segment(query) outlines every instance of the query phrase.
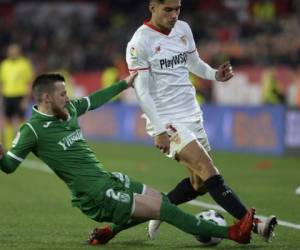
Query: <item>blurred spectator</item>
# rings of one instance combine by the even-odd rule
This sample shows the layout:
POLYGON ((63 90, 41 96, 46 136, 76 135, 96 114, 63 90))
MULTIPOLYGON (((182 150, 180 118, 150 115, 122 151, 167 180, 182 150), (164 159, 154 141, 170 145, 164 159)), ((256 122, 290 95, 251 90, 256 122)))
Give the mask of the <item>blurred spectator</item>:
POLYGON ((276 16, 276 11, 274 1, 268 0, 261 0, 256 2, 255 2, 253 6, 253 10, 254 18, 260 22, 264 23, 267 22, 273 22, 276 16))
POLYGON ((276 77, 274 69, 267 69, 263 72, 262 79, 262 89, 263 103, 268 104, 274 105, 279 104, 283 104, 285 101, 285 97, 280 85, 276 77))
POLYGON ((12 44, 8 46, 7 53, 7 58, 1 62, 0 67, 0 76, 1 90, 3 98, 4 114, 4 145, 6 149, 9 149, 15 133, 19 127, 21 123, 25 120, 25 114, 27 107, 29 103, 30 91, 30 85, 33 78, 33 69, 30 61, 22 55, 22 52, 20 46, 16 44, 12 44))
MULTIPOLYGON (((100 78, 100 82, 102 87, 104 88, 108 87, 128 75, 128 72, 125 60, 120 54, 114 54, 112 57, 112 64, 102 70, 100 78)), ((120 94, 111 99, 111 100, 116 101, 116 100, 120 100, 122 95, 120 94)))
MULTIPOLYGON (((103 69, 101 73, 100 80, 102 88, 106 88, 113 84, 119 80, 119 74, 118 70, 114 65, 107 67, 103 69)), ((115 101, 120 99, 120 95, 118 95, 111 99, 111 101, 115 101)))
MULTIPOLYGON (((109 66, 102 70, 100 78, 101 85, 104 89, 105 88, 128 75, 128 71, 127 66, 125 59, 122 55, 117 53, 118 54, 113 55, 113 60, 112 65, 109 66)), ((121 101, 125 103, 132 103, 136 104, 137 102, 136 96, 134 91, 131 87, 129 89, 116 96, 111 100, 116 101, 121 101)))
MULTIPOLYGON (((50 72, 57 63, 67 63, 70 67, 68 71, 73 72, 92 71, 96 72, 115 67, 115 54, 124 59, 124 51, 127 43, 136 28, 144 21, 147 11, 144 7, 145 2, 137 0, 95 1, 40 1, 36 2, 20 1, 8 1, 0 4, 0 59, 6 56, 2 53, 11 41, 18 41, 32 60, 37 72, 50 72)), ((244 66, 254 66, 265 67, 283 65, 287 67, 300 65, 300 35, 299 31, 300 17, 300 6, 298 0, 223 0, 201 1, 184 1, 184 8, 181 15, 183 19, 190 23, 194 31, 194 37, 202 58, 211 65, 218 65, 220 61, 229 60, 236 68, 244 66)), ((126 91, 121 100, 132 102, 130 91, 126 91)), ((110 77, 113 73, 109 71, 110 77)))
MULTIPOLYGON (((82 71, 98 70, 109 66, 115 54, 122 54, 130 37, 135 29, 143 22, 145 16, 147 16, 143 1, 134 0, 112 1, 105 0, 100 2, 90 1, 64 1, 57 2, 45 1, 36 3, 17 1, 16 3, 0 4, 0 48, 4 47, 11 40, 22 42, 23 47, 30 52, 35 64, 39 67, 38 71, 46 71, 50 64, 56 61, 65 60, 70 62, 71 70, 82 71)), ((290 65, 300 62, 300 35, 298 31, 299 23, 299 5, 296 0, 287 0, 283 1, 277 0, 241 0, 237 1, 231 0, 215 0, 211 1, 185 1, 182 16, 190 22, 194 29, 195 41, 199 44, 201 52, 205 51, 206 55, 202 56, 208 63, 212 63, 219 54, 232 60, 235 66, 249 64, 260 64, 268 65, 274 63, 284 63, 290 65)))

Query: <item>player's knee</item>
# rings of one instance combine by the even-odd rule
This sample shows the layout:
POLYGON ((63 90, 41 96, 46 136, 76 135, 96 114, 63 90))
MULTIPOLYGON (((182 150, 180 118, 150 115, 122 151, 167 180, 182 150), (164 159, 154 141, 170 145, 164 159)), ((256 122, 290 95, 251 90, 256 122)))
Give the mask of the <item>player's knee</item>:
MULTIPOLYGON (((210 162, 197 161, 192 164, 194 165, 190 165, 190 169, 191 168, 198 174, 201 179, 205 181, 207 179, 213 176, 214 175, 218 174, 218 171, 216 167, 210 162)), ((199 190, 197 189, 200 188, 200 185, 196 184, 194 184, 195 190, 199 190)))
POLYGON ((153 197, 162 199, 162 193, 159 191, 150 187, 146 186, 145 190, 144 195, 147 195, 153 197))
POLYGON ((195 173, 191 175, 190 181, 191 185, 196 192, 197 192, 197 196, 202 195, 204 195, 207 191, 203 184, 204 183, 201 177, 195 174, 195 173))
POLYGON ((206 160, 196 159, 196 160, 192 162, 192 164, 197 171, 206 172, 211 172, 214 168, 213 162, 210 160, 206 160))
POLYGON ((192 179, 191 182, 191 184, 194 190, 198 192, 198 190, 200 190, 203 185, 203 182, 200 182, 194 179, 192 179))

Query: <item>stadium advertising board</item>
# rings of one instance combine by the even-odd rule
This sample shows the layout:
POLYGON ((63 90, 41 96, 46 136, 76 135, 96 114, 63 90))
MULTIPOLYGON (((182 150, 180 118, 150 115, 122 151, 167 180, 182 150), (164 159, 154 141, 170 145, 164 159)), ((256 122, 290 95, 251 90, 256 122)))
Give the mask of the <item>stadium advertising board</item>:
POLYGON ((204 116, 204 122, 210 142, 213 148, 220 150, 225 150, 243 152, 274 154, 282 154, 284 151, 284 115, 285 111, 282 106, 241 107, 231 107, 209 106, 203 106, 204 116))
MULTIPOLYGON (((204 125, 213 149, 218 150, 244 152, 264 154, 282 154, 284 151, 284 127, 285 111, 284 107, 280 106, 242 107, 226 107, 210 105, 203 105, 204 119, 204 125)), ((145 121, 141 117, 141 110, 135 105, 127 105, 115 103, 104 106, 97 110, 88 113, 81 118, 82 127, 86 138, 95 140, 128 142, 152 144, 153 140, 145 133, 145 121)), ((285 138, 291 146, 295 144, 296 146, 300 145, 299 132, 299 128, 295 122, 300 120, 300 111, 296 115, 290 112, 290 123, 287 132, 291 134, 292 139, 285 138)))
POLYGON ((288 154, 292 154, 300 156, 300 110, 295 109, 291 109, 286 111, 285 130, 285 139, 286 151, 288 154))
POLYGON ((142 113, 140 109, 135 105, 129 105, 114 103, 104 106, 99 109, 89 112, 80 118, 80 122, 86 138, 93 140, 114 141, 128 142, 145 143, 151 143, 152 141, 150 137, 146 133, 144 128, 145 124, 144 120, 140 117, 142 113))

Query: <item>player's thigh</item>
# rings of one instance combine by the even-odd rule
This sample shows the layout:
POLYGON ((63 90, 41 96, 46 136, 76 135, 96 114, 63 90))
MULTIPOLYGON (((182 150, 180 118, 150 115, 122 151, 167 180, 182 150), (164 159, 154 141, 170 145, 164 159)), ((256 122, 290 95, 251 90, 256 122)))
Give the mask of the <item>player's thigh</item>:
POLYGON ((200 176, 202 180, 205 180, 213 175, 218 174, 217 170, 214 166, 212 160, 205 149, 204 148, 197 140, 194 140, 187 145, 178 153, 178 157, 181 163, 188 166, 196 175, 200 176))
POLYGON ((141 194, 153 197, 161 198, 161 192, 153 188, 135 180, 127 175, 123 173, 119 172, 112 172, 111 174, 116 178, 127 188, 134 193, 139 194, 141 194))
POLYGON ((99 190, 94 190, 92 194, 88 194, 78 207, 79 207, 82 212, 90 218, 98 222, 112 222, 118 224, 123 224, 127 222, 131 217, 134 210, 134 193, 125 187, 115 180, 111 179, 108 183, 110 184, 106 185, 99 190))
POLYGON ((175 128, 175 133, 173 129, 170 129, 167 131, 170 137, 170 154, 166 155, 170 158, 172 158, 178 160, 178 153, 184 148, 191 142, 195 140, 198 140, 206 151, 211 151, 211 149, 206 132, 205 131, 202 123, 199 119, 199 121, 187 122, 177 122, 171 123, 172 127, 175 128))
POLYGON ((135 204, 134 197, 134 193, 130 190, 124 187, 117 186, 113 186, 111 187, 106 189, 105 192, 103 203, 103 207, 102 212, 101 221, 107 221, 112 222, 118 224, 122 224, 127 222, 132 216, 132 214, 134 210, 135 204))
POLYGON ((108 188, 105 192, 105 197, 103 202, 104 206, 102 213, 101 221, 109 221, 113 222, 117 224, 122 224, 127 222, 132 218, 138 218, 159 219, 160 208, 162 199, 162 196, 153 189, 149 188, 145 188, 145 194, 135 193, 131 189, 124 187, 120 187, 120 185, 115 185, 117 186, 108 188))
MULTIPOLYGON (((196 122, 198 123, 191 124, 190 128, 195 134, 198 140, 198 141, 203 147, 211 158, 212 156, 211 151, 211 147, 209 142, 208 137, 202 123, 200 122, 196 122)), ((199 192, 200 196, 208 192, 204 186, 204 183, 203 178, 199 175, 197 171, 195 171, 187 165, 186 165, 189 172, 190 178, 191 183, 194 189, 199 192)))
POLYGON ((102 180, 101 186, 92 188, 94 189, 90 191, 91 195, 88 194, 86 198, 79 206, 82 212, 92 219, 99 222, 112 222, 118 224, 122 224, 127 222, 131 217, 135 207, 134 196, 137 193, 141 193, 145 192, 145 185, 139 182, 134 181, 125 174, 118 172, 113 172, 115 173, 110 173, 108 177, 102 180))
POLYGON ((207 152, 201 144, 196 140, 194 140, 189 143, 178 153, 177 154, 181 163, 188 166, 189 168, 193 170, 198 170, 194 167, 192 166, 199 164, 199 163, 208 167, 211 165, 213 165, 212 160, 207 152))

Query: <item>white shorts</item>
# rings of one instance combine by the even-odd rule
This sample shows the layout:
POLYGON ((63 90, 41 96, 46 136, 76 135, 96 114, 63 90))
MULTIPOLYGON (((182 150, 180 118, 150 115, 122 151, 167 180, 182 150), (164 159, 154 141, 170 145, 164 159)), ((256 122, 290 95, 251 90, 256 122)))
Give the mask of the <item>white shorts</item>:
MULTIPOLYGON (((199 120, 194 122, 173 122, 167 125, 167 132, 170 137, 170 153, 165 155, 170 158, 175 158, 176 153, 178 153, 188 144, 192 141, 198 140, 208 153, 211 149, 207 135, 204 129, 202 121, 199 120), (174 129, 170 128, 173 127, 174 129)), ((147 123, 146 128, 147 133, 151 136, 153 136, 153 128, 148 119, 146 119, 147 123)))

